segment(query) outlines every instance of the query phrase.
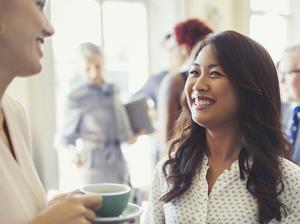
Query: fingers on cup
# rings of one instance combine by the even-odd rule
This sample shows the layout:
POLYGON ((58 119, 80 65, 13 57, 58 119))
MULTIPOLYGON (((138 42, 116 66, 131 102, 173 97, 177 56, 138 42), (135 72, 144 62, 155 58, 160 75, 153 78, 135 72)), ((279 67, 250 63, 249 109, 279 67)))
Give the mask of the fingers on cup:
POLYGON ((85 195, 81 195, 80 200, 81 198, 82 203, 87 207, 92 209, 95 210, 99 208, 100 208, 100 207, 102 203, 102 196, 98 194, 87 194, 85 195))
POLYGON ((84 209, 86 210, 84 215, 86 219, 91 221, 95 219, 96 217, 96 215, 94 211, 87 208, 84 209))
POLYGON ((91 207, 92 205, 94 206, 98 205, 99 207, 99 197, 98 195, 98 199, 94 197, 90 197, 92 195, 89 195, 89 197, 86 196, 88 195, 73 195, 67 199, 73 206, 73 211, 77 214, 81 216, 89 223, 88 221, 91 221, 95 219, 96 215, 94 211, 91 207))

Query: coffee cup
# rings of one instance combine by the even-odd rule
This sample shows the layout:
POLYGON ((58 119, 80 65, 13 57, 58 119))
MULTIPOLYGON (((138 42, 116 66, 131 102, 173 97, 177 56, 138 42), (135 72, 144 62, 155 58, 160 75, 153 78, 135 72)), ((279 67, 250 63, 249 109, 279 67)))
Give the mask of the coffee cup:
POLYGON ((109 183, 101 183, 97 184, 93 184, 85 186, 81 188, 80 189, 81 192, 85 194, 97 194, 101 195, 103 199, 102 204, 100 208, 96 210, 96 215, 100 217, 115 217, 121 215, 127 206, 131 188, 129 186, 121 184, 109 183))

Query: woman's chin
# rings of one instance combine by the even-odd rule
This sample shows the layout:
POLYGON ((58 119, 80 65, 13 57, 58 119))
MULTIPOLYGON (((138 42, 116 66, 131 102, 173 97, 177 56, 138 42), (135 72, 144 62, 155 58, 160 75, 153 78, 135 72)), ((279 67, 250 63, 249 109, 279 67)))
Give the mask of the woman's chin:
POLYGON ((197 117, 193 116, 192 118, 194 122, 201 126, 205 128, 208 124, 208 121, 202 118, 197 117))
POLYGON ((26 69, 21 69, 23 70, 17 73, 18 75, 18 77, 27 77, 39 74, 42 70, 42 65, 40 63, 36 63, 36 64, 31 66, 26 69))

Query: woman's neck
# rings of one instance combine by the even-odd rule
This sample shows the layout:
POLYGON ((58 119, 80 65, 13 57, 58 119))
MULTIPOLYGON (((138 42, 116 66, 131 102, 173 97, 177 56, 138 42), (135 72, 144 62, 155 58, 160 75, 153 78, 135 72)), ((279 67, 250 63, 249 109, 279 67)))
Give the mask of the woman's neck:
POLYGON ((225 127, 221 128, 219 127, 214 130, 212 130, 206 129, 206 139, 208 148, 207 151, 207 155, 209 159, 214 161, 223 163, 232 162, 238 159, 240 152, 242 148, 241 137, 241 133, 240 129, 238 125, 230 125, 229 127, 225 127))

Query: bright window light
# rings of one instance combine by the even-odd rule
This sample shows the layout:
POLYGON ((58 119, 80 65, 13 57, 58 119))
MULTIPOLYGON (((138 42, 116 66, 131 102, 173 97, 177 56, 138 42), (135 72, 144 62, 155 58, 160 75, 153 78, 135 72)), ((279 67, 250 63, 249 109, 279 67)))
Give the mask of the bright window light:
POLYGON ((283 51, 288 45, 288 35, 289 31, 288 22, 290 18, 290 0, 250 0, 251 15, 250 16, 250 36, 261 44, 267 49, 275 63, 278 61, 283 51))
POLYGON ((109 73, 107 79, 114 80, 122 90, 132 94, 139 88, 140 88, 145 81, 148 75, 147 28, 147 12, 144 4, 136 2, 112 1, 105 1, 103 5, 103 28, 105 51, 107 62, 107 69, 109 73))
POLYGON ((268 51, 272 57, 275 64, 279 59, 281 55, 287 44, 288 39, 287 37, 288 31, 287 22, 286 18, 278 15, 270 14, 265 14, 261 15, 251 15, 250 20, 250 36, 264 46, 268 51), (280 32, 278 32, 278 27, 280 27, 280 32), (277 24, 275 26, 271 24, 277 24))
POLYGON ((290 1, 288 0, 251 0, 250 2, 250 6, 251 10, 255 11, 259 11, 270 12, 278 14, 290 14, 290 1))

